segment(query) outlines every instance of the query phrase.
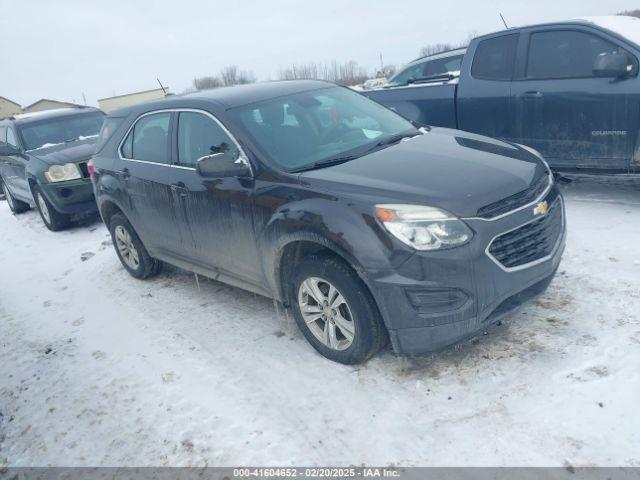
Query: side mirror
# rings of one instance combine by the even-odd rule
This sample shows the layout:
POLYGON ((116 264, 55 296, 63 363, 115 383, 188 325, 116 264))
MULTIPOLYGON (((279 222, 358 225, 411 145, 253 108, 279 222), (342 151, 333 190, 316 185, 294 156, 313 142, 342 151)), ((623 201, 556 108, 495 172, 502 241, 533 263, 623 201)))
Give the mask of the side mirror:
POLYGON ((628 68, 629 63, 629 59, 627 55, 623 53, 603 53, 598 56, 594 62, 593 71, 594 76, 599 77, 610 77, 619 78, 627 75, 631 72, 628 68))
POLYGON ((197 161, 196 168, 199 175, 203 177, 210 178, 241 177, 247 177, 251 175, 251 171, 245 159, 233 155, 228 152, 221 152, 202 157, 197 161))
POLYGON ((0 156, 21 156, 22 152, 17 148, 13 146, 6 143, 0 143, 0 156))

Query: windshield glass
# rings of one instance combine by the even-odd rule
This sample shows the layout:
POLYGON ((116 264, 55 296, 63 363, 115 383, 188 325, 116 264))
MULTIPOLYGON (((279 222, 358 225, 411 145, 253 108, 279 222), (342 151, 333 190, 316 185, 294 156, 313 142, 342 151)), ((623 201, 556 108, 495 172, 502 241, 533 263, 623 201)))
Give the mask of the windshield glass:
POLYGON ((411 123, 400 116, 363 96, 345 88, 332 87, 283 97, 234 109, 230 112, 244 127, 266 156, 285 170, 292 171, 313 167, 316 163, 345 157, 362 155, 374 149, 377 144, 398 135, 415 135, 420 133, 411 123))
POLYGON ((31 150, 43 148, 93 137, 97 137, 100 131, 104 116, 101 112, 91 112, 91 113, 72 115, 44 120, 20 126, 20 130, 25 144, 25 150, 31 150))
POLYGON ((457 74, 460 70, 461 65, 464 55, 460 55, 450 56, 421 62, 410 66, 396 75, 389 81, 388 85, 398 86, 408 84, 410 79, 414 81, 435 76, 449 74, 457 74))

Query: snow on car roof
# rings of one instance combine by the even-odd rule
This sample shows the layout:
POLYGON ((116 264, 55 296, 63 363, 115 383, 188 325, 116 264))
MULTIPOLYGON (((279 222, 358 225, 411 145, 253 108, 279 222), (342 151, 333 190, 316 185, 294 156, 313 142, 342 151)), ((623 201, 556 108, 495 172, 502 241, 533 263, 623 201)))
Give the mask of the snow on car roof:
POLYGON ((578 20, 594 24, 600 27, 607 29, 624 37, 639 45, 640 45, 640 18, 625 16, 595 16, 591 17, 585 17, 578 20))

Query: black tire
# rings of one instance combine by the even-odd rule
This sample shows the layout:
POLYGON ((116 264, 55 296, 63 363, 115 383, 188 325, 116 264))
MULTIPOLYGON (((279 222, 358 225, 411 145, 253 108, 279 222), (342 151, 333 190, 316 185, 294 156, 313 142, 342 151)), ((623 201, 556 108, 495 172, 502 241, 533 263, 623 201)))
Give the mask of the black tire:
POLYGON ((162 262, 150 256, 139 237, 130 223, 122 213, 116 213, 111 218, 109 224, 109 228, 116 253, 122 264, 132 277, 139 279, 145 279, 158 274, 162 268, 162 262), (118 246, 117 235, 116 230, 120 228, 129 235, 137 256, 138 261, 135 267, 126 259, 118 246))
POLYGON ((15 214, 19 214, 24 212, 30 209, 30 205, 27 203, 17 199, 12 195, 9 189, 3 181, 3 185, 7 202, 11 210, 15 214))
POLYGON ((35 204, 43 222, 48 229, 52 231, 59 231, 70 225, 70 217, 62 213, 58 212, 55 208, 42 192, 40 188, 36 185, 33 185, 32 191, 35 204))
POLYGON ((289 297, 295 320, 304 336, 317 351, 330 360, 344 364, 356 364, 366 362, 387 343, 388 336, 376 304, 368 289, 352 268, 338 257, 329 255, 311 255, 302 259, 294 270, 290 284, 289 297), (348 348, 340 350, 329 347, 314 335, 304 318, 302 313, 298 295, 303 282, 311 278, 318 278, 323 279, 333 285, 344 298, 355 329, 352 341, 348 348))

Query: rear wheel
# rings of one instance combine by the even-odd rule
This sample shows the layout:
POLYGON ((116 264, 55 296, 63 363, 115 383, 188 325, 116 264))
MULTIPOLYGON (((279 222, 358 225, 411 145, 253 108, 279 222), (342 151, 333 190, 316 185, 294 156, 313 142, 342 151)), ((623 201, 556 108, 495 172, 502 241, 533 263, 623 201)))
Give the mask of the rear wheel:
POLYGON ((152 258, 147 251, 134 229, 124 215, 120 213, 116 213, 111 217, 109 225, 113 243, 117 254, 124 268, 134 277, 140 279, 148 278, 157 274, 161 270, 162 264, 159 260, 152 258))
POLYGON ((19 214, 24 212, 30 209, 29 204, 20 200, 14 198, 9 189, 3 181, 3 185, 7 202, 11 210, 15 214, 19 214))
POLYGON ((46 227, 52 231, 58 231, 63 229, 69 225, 70 220, 68 216, 57 211, 55 208, 43 194, 38 186, 34 186, 32 190, 37 209, 46 227))
POLYGON ((363 363, 370 358, 386 343, 387 335, 380 315, 373 299, 367 288, 351 267, 337 257, 320 255, 312 255, 303 259, 296 267, 291 284, 290 297, 295 319, 304 336, 319 353, 331 360, 345 364, 363 363))

